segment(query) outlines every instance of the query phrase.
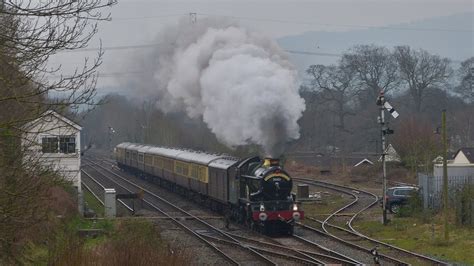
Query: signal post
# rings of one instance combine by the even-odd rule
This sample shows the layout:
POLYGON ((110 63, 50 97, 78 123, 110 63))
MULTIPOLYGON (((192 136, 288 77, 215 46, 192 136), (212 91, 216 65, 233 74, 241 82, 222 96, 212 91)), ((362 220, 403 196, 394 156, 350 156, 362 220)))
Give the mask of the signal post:
POLYGON ((386 194, 387 189, 386 166, 386 135, 393 134, 394 132, 392 129, 388 128, 385 122, 385 109, 392 115, 392 117, 396 118, 400 115, 398 113, 385 99, 383 89, 378 96, 376 103, 380 108, 380 115, 378 118, 378 122, 381 126, 381 134, 382 152, 381 156, 382 160, 383 174, 382 178, 383 188, 382 205, 383 203, 383 214, 382 221, 385 226, 387 223, 387 217, 386 194))

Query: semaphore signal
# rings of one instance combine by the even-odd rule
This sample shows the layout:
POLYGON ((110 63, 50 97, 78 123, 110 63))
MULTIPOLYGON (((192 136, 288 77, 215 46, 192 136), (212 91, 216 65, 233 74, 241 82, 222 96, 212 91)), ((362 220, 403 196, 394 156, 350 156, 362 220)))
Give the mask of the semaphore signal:
POLYGON ((378 121, 381 126, 382 153, 383 177, 383 196, 382 200, 383 206, 383 224, 386 225, 387 223, 387 217, 386 194, 387 186, 386 175, 386 164, 385 160, 386 152, 386 135, 393 134, 395 131, 387 127, 385 121, 385 109, 391 114, 393 118, 398 118, 399 114, 390 104, 390 103, 385 100, 383 89, 379 95, 376 102, 377 105, 380 106, 380 116, 378 117, 378 121))

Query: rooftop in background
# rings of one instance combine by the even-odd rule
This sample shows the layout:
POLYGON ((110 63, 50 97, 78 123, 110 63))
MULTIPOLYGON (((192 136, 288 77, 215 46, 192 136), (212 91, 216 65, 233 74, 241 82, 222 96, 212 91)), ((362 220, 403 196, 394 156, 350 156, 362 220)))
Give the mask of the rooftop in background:
POLYGON ((474 148, 470 147, 466 147, 460 149, 455 153, 453 163, 456 164, 474 164, 474 148))

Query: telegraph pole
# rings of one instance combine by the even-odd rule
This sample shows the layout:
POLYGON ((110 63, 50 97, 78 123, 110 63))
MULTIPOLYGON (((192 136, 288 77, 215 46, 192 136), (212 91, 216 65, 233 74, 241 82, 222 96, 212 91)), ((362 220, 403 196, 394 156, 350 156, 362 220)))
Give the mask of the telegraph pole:
POLYGON ((443 197, 444 219, 444 239, 445 241, 449 241, 448 221, 448 191, 447 158, 447 147, 448 149, 447 141, 446 118, 446 109, 442 110, 442 124, 443 158, 443 197))
POLYGON ((383 191, 382 201, 383 207, 383 214, 382 221, 385 226, 387 223, 386 193, 387 189, 386 166, 386 135, 392 134, 395 132, 386 126, 385 119, 385 110, 388 110, 392 117, 397 118, 399 115, 395 110, 385 99, 383 90, 381 91, 377 99, 376 103, 380 108, 380 116, 378 117, 378 121, 381 126, 381 136, 382 152, 381 159, 382 157, 383 177, 382 175, 383 191))

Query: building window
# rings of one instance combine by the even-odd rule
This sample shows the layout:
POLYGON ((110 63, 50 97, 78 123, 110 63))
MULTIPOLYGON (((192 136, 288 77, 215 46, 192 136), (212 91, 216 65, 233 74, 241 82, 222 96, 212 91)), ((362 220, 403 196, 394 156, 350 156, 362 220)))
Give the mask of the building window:
POLYGON ((76 151, 75 141, 75 137, 73 136, 70 136, 66 137, 61 137, 59 138, 60 146, 60 153, 75 153, 76 151))
POLYGON ((46 137, 42 138, 42 152, 45 153, 57 153, 58 151, 58 138, 56 137, 46 137))
POLYGON ((66 154, 70 153, 74 153, 76 152, 76 148, 75 137, 73 136, 62 136, 60 137, 46 137, 42 138, 42 152, 45 153, 62 153, 66 154))

